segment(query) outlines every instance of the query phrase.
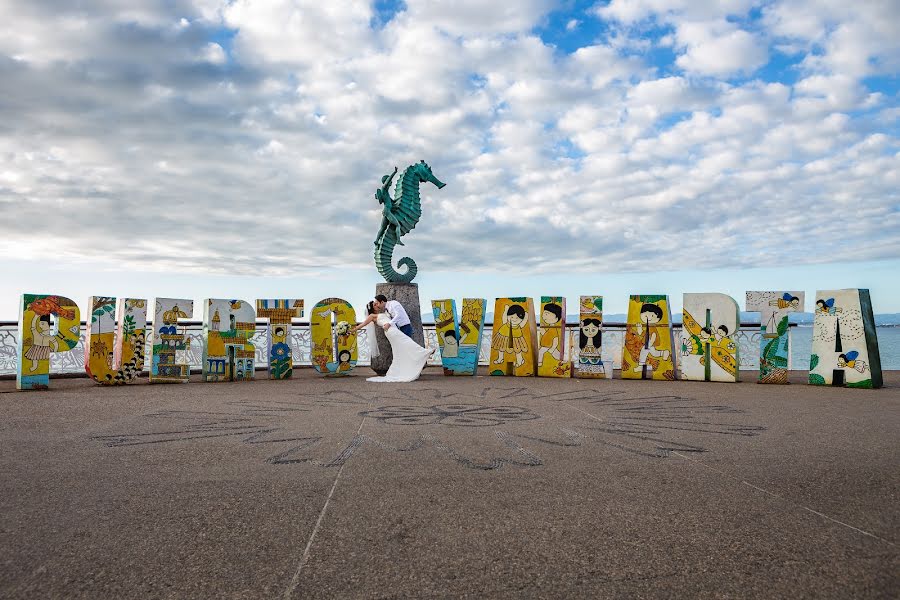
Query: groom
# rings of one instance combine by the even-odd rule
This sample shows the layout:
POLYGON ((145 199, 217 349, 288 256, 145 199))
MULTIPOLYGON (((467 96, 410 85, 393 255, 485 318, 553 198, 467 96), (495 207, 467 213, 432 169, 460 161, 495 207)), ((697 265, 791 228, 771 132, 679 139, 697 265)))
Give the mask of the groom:
POLYGON ((413 329, 409 317, 403 306, 398 302, 394 300, 388 300, 384 294, 375 295, 373 306, 377 312, 386 312, 391 318, 391 322, 384 325, 384 331, 389 330, 392 326, 396 326, 399 330, 412 339, 413 329))

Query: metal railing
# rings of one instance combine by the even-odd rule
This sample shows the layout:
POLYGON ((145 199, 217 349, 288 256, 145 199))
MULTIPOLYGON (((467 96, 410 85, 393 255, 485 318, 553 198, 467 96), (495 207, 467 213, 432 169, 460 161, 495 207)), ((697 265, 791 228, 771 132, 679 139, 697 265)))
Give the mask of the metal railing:
MULTIPOLYGON (((733 338, 740 348, 740 370, 756 371, 759 367, 760 323, 742 323, 741 327, 733 338)), ((7 377, 16 374, 18 326, 16 322, 0 321, 0 376, 7 377)), ((185 327, 189 343, 188 348, 177 357, 178 362, 197 370, 201 369, 202 347, 202 323, 198 321, 186 321, 178 324, 185 327)), ((612 360, 615 368, 620 369, 625 323, 604 323, 602 337, 602 357, 604 361, 612 360)), ((292 341, 291 346, 294 365, 300 367, 311 366, 311 343, 309 321, 296 321, 292 327, 292 341)), ((78 346, 68 352, 51 354, 51 373, 84 373, 84 322, 78 346)), ((257 368, 268 366, 267 345, 268 328, 264 323, 258 323, 256 331, 251 340, 255 347, 257 368)), ((567 324, 566 360, 577 358, 578 337, 578 323, 567 324)), ((492 336, 492 323, 486 323, 479 358, 479 365, 488 365, 492 336)), ((358 335, 358 365, 365 366, 370 364, 368 340, 364 329, 358 335)), ((434 325, 424 325, 425 345, 430 348, 438 346, 434 325)), ((680 357, 677 346, 680 335, 680 326, 674 326, 676 368, 680 357)), ((437 351, 428 365, 440 367, 441 361, 437 351)), ((149 353, 150 336, 148 335, 147 357, 149 353)), ((789 358, 788 369, 792 365, 789 358)))

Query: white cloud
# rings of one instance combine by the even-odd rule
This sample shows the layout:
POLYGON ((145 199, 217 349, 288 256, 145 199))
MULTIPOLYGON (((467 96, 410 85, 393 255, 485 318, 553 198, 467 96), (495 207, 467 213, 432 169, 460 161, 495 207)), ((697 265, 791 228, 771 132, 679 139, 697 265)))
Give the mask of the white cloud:
POLYGON ((672 76, 653 80, 642 81, 630 89, 628 96, 629 103, 635 106, 650 106, 662 114, 674 111, 702 108, 710 105, 717 95, 714 90, 696 86, 683 77, 672 76))
MULTIPOLYGON (((676 64, 688 73, 706 76, 732 76, 752 73, 767 62, 768 54, 765 42, 757 35, 739 27, 732 21, 731 17, 744 18, 753 5, 752 2, 741 0, 726 1, 700 0, 615 0, 607 5, 598 7, 595 11, 598 15, 629 27, 633 27, 644 21, 672 29, 675 33, 666 33, 657 43, 662 47, 671 47, 678 53, 676 64)), ((631 39, 633 35, 626 32, 625 37, 631 39)))
POLYGON ((227 59, 224 49, 219 44, 211 42, 204 46, 200 54, 199 59, 202 61, 218 65, 224 64, 227 59))
POLYGON ((744 73, 749 74, 767 62, 767 52, 765 46, 753 35, 743 30, 736 29, 717 35, 708 30, 693 25, 679 28, 678 39, 682 41, 686 47, 686 52, 677 58, 676 63, 686 71, 707 75, 722 76, 744 73))
POLYGON ((674 16, 683 17, 693 20, 723 18, 727 16, 745 14, 755 3, 751 0, 612 0, 609 4, 596 7, 596 13, 605 18, 629 24, 646 19, 654 18, 664 20, 674 16))
POLYGON ((797 51, 817 51, 808 55, 804 63, 808 70, 857 77, 881 73, 895 73, 900 66, 900 3, 887 0, 857 3, 849 3, 838 0, 792 0, 773 3, 763 8, 763 21, 771 35, 797 51))
POLYGON ((518 0, 514 2, 496 2, 486 6, 483 0, 456 0, 452 3, 441 0, 405 0, 410 20, 430 23, 437 28, 453 35, 469 37, 473 36, 518 33, 531 29, 555 4, 550 0, 518 0))
POLYGON ((306 0, 234 0, 221 10, 226 25, 239 31, 235 39, 236 48, 244 60, 308 65, 323 64, 345 60, 357 53, 366 51, 374 42, 374 35, 368 25, 373 14, 368 4, 352 0, 330 0, 326 2, 313 2, 306 0))

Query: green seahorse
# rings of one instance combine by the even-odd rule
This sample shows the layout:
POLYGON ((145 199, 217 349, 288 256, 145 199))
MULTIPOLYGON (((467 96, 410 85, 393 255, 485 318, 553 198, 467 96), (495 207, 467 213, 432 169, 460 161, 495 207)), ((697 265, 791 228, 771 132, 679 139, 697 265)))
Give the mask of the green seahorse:
POLYGON ((430 167, 423 160, 406 168, 396 183, 393 199, 390 195, 389 188, 392 180, 397 171, 396 167, 393 174, 382 176, 382 188, 376 191, 375 197, 383 206, 383 217, 381 227, 375 240, 375 262, 379 272, 388 283, 410 283, 417 274, 417 264, 409 257, 403 257, 398 262, 398 267, 406 266, 406 271, 400 274, 392 267, 392 255, 395 246, 403 244, 400 238, 415 227, 421 216, 421 206, 419 192, 419 184, 430 181, 440 189, 446 185, 433 175, 430 167))

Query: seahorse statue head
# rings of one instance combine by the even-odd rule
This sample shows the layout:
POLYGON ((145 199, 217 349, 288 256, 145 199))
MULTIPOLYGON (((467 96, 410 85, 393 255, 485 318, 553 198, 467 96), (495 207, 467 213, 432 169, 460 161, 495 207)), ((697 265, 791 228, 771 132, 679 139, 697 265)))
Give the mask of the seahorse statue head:
POLYGON ((430 167, 423 159, 421 161, 413 166, 414 172, 418 177, 421 182, 430 182, 440 189, 446 185, 434 176, 430 167))

